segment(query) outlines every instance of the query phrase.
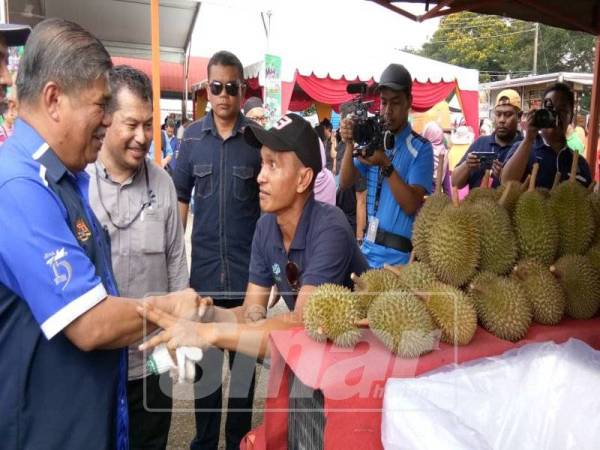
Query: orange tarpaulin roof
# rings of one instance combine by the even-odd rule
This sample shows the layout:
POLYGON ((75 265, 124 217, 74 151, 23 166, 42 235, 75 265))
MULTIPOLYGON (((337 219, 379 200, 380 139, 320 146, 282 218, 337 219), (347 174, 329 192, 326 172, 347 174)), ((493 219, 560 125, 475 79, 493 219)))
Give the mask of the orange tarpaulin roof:
MULTIPOLYGON (((160 68, 160 77, 161 91, 168 92, 183 93, 185 85, 184 76, 184 64, 161 61, 160 68)), ((208 58, 198 57, 191 57, 190 62, 188 88, 191 92, 191 86, 207 78, 207 70, 208 58)), ((117 65, 126 64, 144 72, 151 78, 152 76, 152 64, 151 60, 132 58, 116 57, 112 57, 113 64, 117 65)))

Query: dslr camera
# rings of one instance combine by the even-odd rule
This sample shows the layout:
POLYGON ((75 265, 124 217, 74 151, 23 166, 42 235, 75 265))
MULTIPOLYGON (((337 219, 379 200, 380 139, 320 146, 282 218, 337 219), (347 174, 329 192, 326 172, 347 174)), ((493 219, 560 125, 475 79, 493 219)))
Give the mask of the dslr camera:
POLYGON ((371 116, 368 115, 368 110, 373 101, 364 101, 364 97, 367 91, 367 87, 366 83, 352 83, 347 86, 347 92, 350 94, 357 94, 352 102, 350 111, 354 116, 353 139, 356 145, 355 149, 357 154, 363 157, 367 158, 373 155, 376 150, 388 149, 392 149, 395 144, 394 136, 387 128, 384 120, 378 112, 371 116))
POLYGON ((557 119, 556 115, 552 101, 549 98, 544 100, 544 104, 543 108, 535 111, 533 119, 533 124, 536 128, 540 129, 545 128, 556 128, 557 124, 557 119))

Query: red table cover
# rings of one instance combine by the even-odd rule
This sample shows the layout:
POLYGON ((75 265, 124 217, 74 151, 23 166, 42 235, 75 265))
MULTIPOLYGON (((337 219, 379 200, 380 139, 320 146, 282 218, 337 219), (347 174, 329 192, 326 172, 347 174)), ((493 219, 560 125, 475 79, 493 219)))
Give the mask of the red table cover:
POLYGON ((501 340, 479 327, 473 340, 468 346, 454 347, 441 343, 435 351, 416 359, 403 359, 395 357, 379 342, 369 330, 365 330, 364 339, 355 348, 349 349, 318 343, 309 338, 302 328, 273 332, 270 337, 271 351, 271 368, 263 424, 248 434, 242 444, 243 449, 287 449, 288 401, 288 377, 290 369, 305 385, 323 391, 326 421, 324 435, 324 449, 381 449, 381 412, 385 382, 389 377, 400 378, 413 377, 449 364, 466 362, 474 359, 502 354, 506 351, 529 343, 551 341, 561 344, 573 336, 600 350, 600 318, 588 320, 565 320, 558 326, 532 325, 525 339, 515 343, 501 340))

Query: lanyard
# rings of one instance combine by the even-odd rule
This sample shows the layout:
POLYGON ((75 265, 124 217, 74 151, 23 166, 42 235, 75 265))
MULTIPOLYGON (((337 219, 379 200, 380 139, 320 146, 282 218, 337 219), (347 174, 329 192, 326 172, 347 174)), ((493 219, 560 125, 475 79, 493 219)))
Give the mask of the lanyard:
MULTIPOLYGON (((372 216, 376 218, 379 205, 380 199, 383 183, 384 178, 380 167, 378 173, 378 178, 375 196, 374 208, 372 216)), ((392 165, 397 150, 396 146, 393 151, 389 156, 392 165)))

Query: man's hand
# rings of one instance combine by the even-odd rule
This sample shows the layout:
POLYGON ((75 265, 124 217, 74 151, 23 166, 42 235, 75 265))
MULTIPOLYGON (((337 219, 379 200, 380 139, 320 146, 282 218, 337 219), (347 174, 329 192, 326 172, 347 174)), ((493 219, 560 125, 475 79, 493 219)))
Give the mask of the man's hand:
POLYGON ((529 137, 534 137, 538 135, 539 129, 538 128, 534 126, 533 121, 534 123, 534 117, 537 110, 538 109, 530 109, 526 115, 525 120, 526 138, 529 137))
POLYGON ((181 318, 178 318, 149 304, 137 308, 138 313, 144 318, 164 329, 163 331, 149 339, 138 347, 140 351, 151 349, 163 343, 166 345, 169 350, 174 350, 179 347, 186 346, 198 347, 204 349, 211 345, 213 341, 214 324, 203 324, 181 318))
POLYGON ((493 176, 495 179, 500 180, 503 166, 503 165, 504 164, 497 159, 493 161, 492 168, 492 172, 493 176))
POLYGON ((181 291, 170 293, 161 297, 151 297, 145 303, 160 309, 177 318, 183 318, 188 320, 201 321, 210 321, 214 312, 213 302, 210 297, 201 297, 192 289, 186 289, 181 291))
MULTIPOLYGON (((341 121, 340 130, 340 135, 343 142, 347 144, 353 142, 353 133, 354 121, 352 116, 348 115, 341 121)), ((346 150, 348 150, 348 146, 346 150)))
POLYGON ((370 157, 366 158, 359 156, 358 159, 364 164, 382 167, 388 166, 391 162, 383 150, 376 150, 370 157))
POLYGON ((470 153, 467 158, 466 162, 470 173, 473 173, 479 171, 481 167, 479 157, 472 153, 470 153))

